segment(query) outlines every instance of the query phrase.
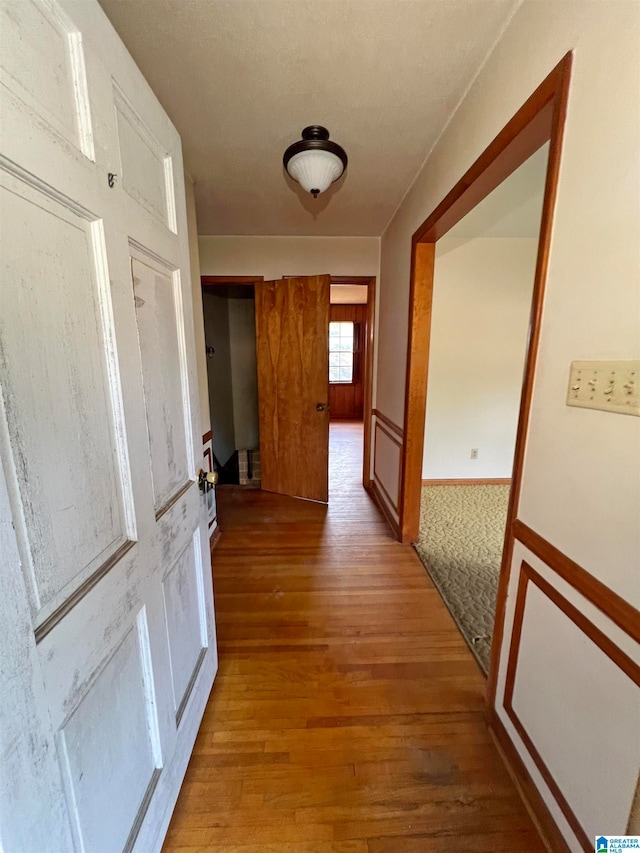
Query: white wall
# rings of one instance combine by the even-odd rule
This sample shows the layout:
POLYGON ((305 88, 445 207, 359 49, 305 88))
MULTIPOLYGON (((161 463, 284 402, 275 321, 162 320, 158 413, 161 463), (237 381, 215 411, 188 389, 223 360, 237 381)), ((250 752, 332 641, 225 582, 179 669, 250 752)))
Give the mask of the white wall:
POLYGON ((380 239, 376 237, 284 237, 200 236, 199 240, 200 262, 202 275, 249 275, 264 276, 265 280, 277 279, 287 275, 316 275, 328 273, 334 275, 378 275, 380 239))
POLYGON ((219 463, 224 466, 236 449, 235 435, 229 317, 227 297, 204 293, 204 319, 206 344, 213 347, 215 351, 212 357, 206 359, 208 378, 208 387, 207 398, 210 408, 210 420, 213 433, 212 442, 213 451, 219 463))
POLYGON ((511 476, 538 240, 529 238, 487 238, 471 240, 444 238, 436 244, 436 254, 426 422, 422 477, 427 479, 484 478, 506 478, 511 476), (476 461, 470 458, 471 447, 479 450, 476 461))
MULTIPOLYGON (((640 109, 640 4, 623 0, 524 0, 445 130, 382 237, 376 407, 393 420, 403 424, 411 236, 565 54, 575 51, 550 252, 546 293, 518 516, 532 530, 633 606, 640 607, 640 422, 634 417, 566 407, 569 366, 573 359, 638 359, 640 347, 640 109)), ((611 698, 607 713, 589 698, 609 677, 610 658, 595 652, 585 633, 575 642, 572 663, 558 680, 554 650, 564 650, 573 622, 540 618, 534 597, 525 611, 526 652, 517 665, 516 698, 528 731, 545 733, 537 745, 581 824, 591 830, 594 814, 608 815, 606 832, 624 834, 624 812, 628 812, 638 776, 640 700, 611 698), (607 766, 607 781, 594 787, 595 776, 578 772, 581 757, 600 741, 603 726, 615 732, 613 758, 598 766, 607 766)), ((514 550, 496 703, 498 716, 574 853, 582 849, 502 705, 516 585, 523 560, 533 566, 597 627, 639 661, 639 647, 554 570, 517 542, 514 550)))
POLYGON ((640 605, 640 574, 638 570, 640 499, 640 444, 637 419, 568 407, 564 404, 571 359, 638 359, 640 336, 639 240, 640 99, 638 56, 640 6, 633 2, 562 0, 549 4, 525 0, 439 141, 382 238, 376 407, 397 423, 403 423, 411 236, 567 51, 575 49, 574 62, 548 274, 546 299, 522 493, 521 516, 530 526, 636 606, 640 605))
POLYGON ((228 303, 230 352, 233 407, 233 418, 235 430, 235 449, 259 449, 259 429, 255 311, 255 299, 231 298, 228 303))
POLYGON ((240 449, 255 449, 259 447, 258 401, 255 326, 255 300, 245 298, 232 298, 215 294, 214 290, 206 290, 203 297, 204 307, 204 320, 206 344, 215 348, 214 356, 206 359, 208 378, 207 398, 210 406, 210 419, 213 432, 213 450, 219 462, 225 464, 234 451, 240 449))
POLYGON ((203 312, 201 290, 198 240, 196 212, 193 181, 189 174, 184 171, 185 185, 190 264, 194 321, 194 329, 200 409, 200 422, 202 435, 210 430, 210 418, 208 394, 208 385, 206 361, 203 312))

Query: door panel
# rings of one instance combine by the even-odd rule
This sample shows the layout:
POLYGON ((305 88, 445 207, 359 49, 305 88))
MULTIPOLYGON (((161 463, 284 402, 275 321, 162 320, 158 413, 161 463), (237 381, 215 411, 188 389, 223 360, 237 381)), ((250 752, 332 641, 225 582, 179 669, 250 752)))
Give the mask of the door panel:
POLYGON ((202 653, 206 650, 207 636, 201 573, 202 563, 199 552, 199 538, 195 535, 166 574, 163 581, 163 593, 171 666, 175 713, 179 724, 185 704, 188 700, 190 687, 201 663, 202 653))
POLYGON ((113 350, 108 344, 113 338, 109 285, 102 275, 104 240, 100 221, 77 214, 70 200, 54 199, 6 172, 0 176, 3 223, 0 251, 4 267, 20 286, 0 288, 0 379, 5 394, 12 463, 18 488, 25 577, 37 623, 41 624, 134 536, 126 445, 118 440, 123 430, 121 398, 113 350), (60 436, 73 436, 73 441, 60 441, 60 436))
POLYGON ((29 110, 44 121, 52 133, 70 143, 90 159, 94 159, 93 140, 82 39, 79 31, 59 4, 53 0, 46 3, 41 0, 4 0, 1 28, 3 32, 0 65, 0 80, 29 110))
POLYGON ((62 759, 67 785, 75 806, 74 827, 77 840, 81 839, 85 850, 97 853, 108 853, 124 849, 147 790, 156 778, 157 762, 152 735, 157 728, 154 708, 145 683, 144 657, 149 651, 140 644, 146 642, 136 627, 132 627, 102 670, 89 691, 60 730, 62 759), (94 794, 99 789, 105 799, 98 800, 94 794), (95 761, 96 755, 102 755, 102 761, 95 761), (107 816, 105 812, 105 802, 109 804, 107 816))
POLYGON ((329 427, 328 394, 328 331, 330 276, 326 275, 255 283, 257 352, 262 488, 268 491, 324 502, 328 501, 328 447, 329 427))
POLYGON ((0 146, 0 198, 3 240, 0 309, 0 623, 3 627, 0 663, 0 833, 4 853, 57 853, 74 850, 152 853, 160 848, 217 666, 206 501, 194 482, 201 455, 182 164, 180 139, 95 0, 0 0, 0 109, 3 119, 0 146))
POLYGON ((149 260, 145 263, 133 257, 132 262, 133 290, 142 367, 147 426, 149 438, 155 513, 158 518, 175 496, 190 482, 189 457, 187 435, 190 431, 191 416, 182 355, 185 347, 184 332, 178 319, 182 314, 179 271, 172 271, 149 260))
POLYGON ((130 196, 175 233, 176 229, 175 199, 173 181, 173 165, 171 156, 167 155, 158 141, 118 86, 114 84, 114 101, 116 109, 122 187, 130 196))

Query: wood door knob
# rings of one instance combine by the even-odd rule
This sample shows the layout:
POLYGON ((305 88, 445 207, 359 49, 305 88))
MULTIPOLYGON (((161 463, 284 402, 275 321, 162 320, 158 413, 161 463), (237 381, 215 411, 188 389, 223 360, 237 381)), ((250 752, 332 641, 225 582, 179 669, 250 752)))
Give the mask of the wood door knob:
POLYGON ((326 404, 321 403, 317 403, 316 406, 316 411, 320 412, 324 412, 326 409, 326 404))

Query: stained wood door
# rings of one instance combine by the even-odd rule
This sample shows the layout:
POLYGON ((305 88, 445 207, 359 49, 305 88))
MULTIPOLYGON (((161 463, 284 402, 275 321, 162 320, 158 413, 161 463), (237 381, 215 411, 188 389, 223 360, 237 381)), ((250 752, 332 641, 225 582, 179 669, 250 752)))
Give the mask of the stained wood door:
POLYGON ((0 615, 0 837, 5 853, 159 851, 217 666, 206 508, 195 481, 200 449, 181 141, 95 0, 1 0, 0 15, 2 279, 0 290, 0 615))
POLYGON ((326 502, 328 498, 328 450, 329 428, 328 371, 328 327, 330 292, 330 275, 322 275, 256 283, 255 287, 261 469, 263 489, 295 497, 326 502))

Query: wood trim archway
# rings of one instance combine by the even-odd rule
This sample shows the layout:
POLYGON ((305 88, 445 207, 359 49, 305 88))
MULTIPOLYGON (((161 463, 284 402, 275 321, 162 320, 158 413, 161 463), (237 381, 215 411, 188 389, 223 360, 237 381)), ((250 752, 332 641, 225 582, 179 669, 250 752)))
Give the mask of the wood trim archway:
POLYGON ((502 639, 508 575, 514 544, 513 525, 517 518, 529 417, 539 341, 557 187, 572 60, 572 54, 568 52, 415 233, 412 239, 411 273, 404 429, 399 524, 402 541, 411 542, 417 540, 419 529, 422 460, 428 375, 435 251, 435 243, 545 143, 550 144, 530 318, 529 333, 517 432, 511 488, 488 681, 488 702, 494 704, 498 659, 502 639))

